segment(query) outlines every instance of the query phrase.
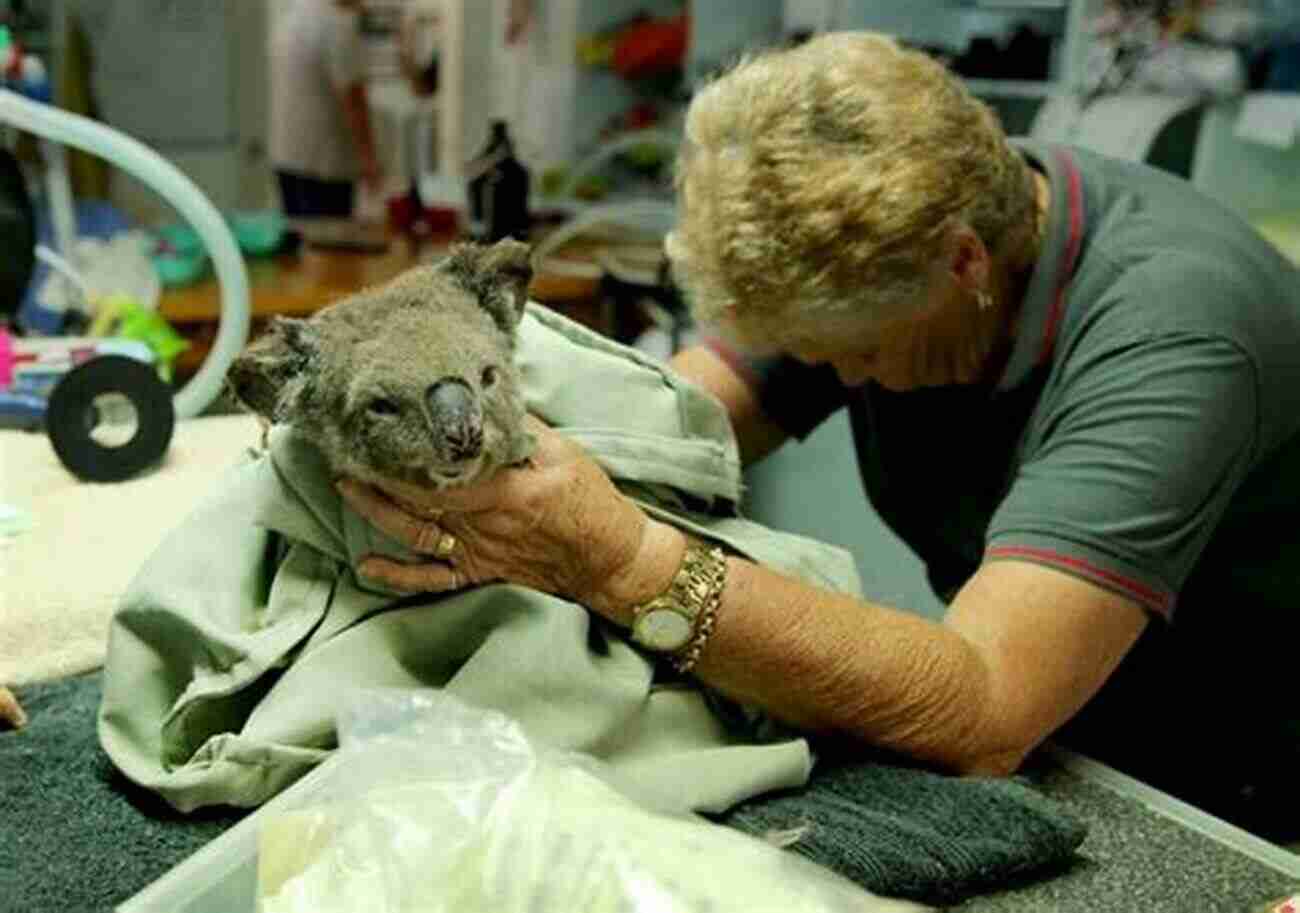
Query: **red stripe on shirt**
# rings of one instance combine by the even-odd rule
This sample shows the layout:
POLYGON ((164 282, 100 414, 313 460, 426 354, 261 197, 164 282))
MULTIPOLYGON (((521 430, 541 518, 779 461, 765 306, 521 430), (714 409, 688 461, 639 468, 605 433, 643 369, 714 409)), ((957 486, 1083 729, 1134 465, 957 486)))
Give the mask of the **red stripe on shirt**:
POLYGON ((1151 608, 1167 615, 1173 599, 1171 595, 1156 590, 1130 578, 1096 566, 1084 560, 1046 549, 1015 546, 1001 546, 988 549, 985 556, 993 558, 1029 558, 1077 571, 1093 578, 1110 584, 1151 608))
POLYGON ((1076 165, 1064 150, 1058 150, 1058 161, 1067 176, 1067 199, 1069 223, 1069 234, 1065 254, 1057 280, 1056 289, 1046 325, 1039 361, 1043 363, 1050 359, 1054 348, 1056 334, 1063 314, 1065 290, 1074 271, 1081 247, 1084 219, 1081 175, 1076 165))

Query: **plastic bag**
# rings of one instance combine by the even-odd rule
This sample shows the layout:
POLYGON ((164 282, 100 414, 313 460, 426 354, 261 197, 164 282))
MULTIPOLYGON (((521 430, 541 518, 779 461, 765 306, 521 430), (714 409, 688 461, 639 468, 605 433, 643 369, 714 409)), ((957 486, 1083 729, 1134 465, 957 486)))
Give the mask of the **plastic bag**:
POLYGON ((849 911, 916 909, 871 895, 834 873, 752 837, 699 819, 665 811, 673 803, 620 781, 594 758, 545 750, 529 743, 519 726, 500 713, 480 711, 438 691, 366 691, 355 698, 340 720, 341 750, 317 796, 331 800, 276 813, 263 820, 259 837, 258 896, 262 913, 321 913, 362 910, 384 913, 599 911, 634 913, 687 910, 754 910, 849 911))
POLYGON ((140 231, 120 232, 105 240, 93 237, 78 237, 68 258, 71 266, 79 275, 80 283, 90 301, 82 301, 83 292, 71 286, 64 276, 53 272, 45 278, 38 290, 38 301, 43 308, 59 312, 76 307, 94 307, 96 301, 106 296, 117 295, 127 296, 146 309, 156 310, 161 296, 161 282, 150 256, 155 241, 148 233, 140 231))

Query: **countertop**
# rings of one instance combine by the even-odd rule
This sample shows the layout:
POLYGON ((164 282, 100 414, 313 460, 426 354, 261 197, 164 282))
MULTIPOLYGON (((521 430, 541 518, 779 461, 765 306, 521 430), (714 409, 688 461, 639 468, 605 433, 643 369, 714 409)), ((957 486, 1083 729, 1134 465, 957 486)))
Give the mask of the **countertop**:
POLYGON ((952 909, 967 913, 1110 913, 1246 913, 1267 908, 1266 903, 1300 892, 1300 856, 1260 840, 1108 768, 1063 751, 1052 751, 1029 768, 1028 775, 1044 794, 1061 802, 1088 823, 1090 832, 1078 852, 1076 862, 1058 875, 1018 888, 981 896, 952 909))

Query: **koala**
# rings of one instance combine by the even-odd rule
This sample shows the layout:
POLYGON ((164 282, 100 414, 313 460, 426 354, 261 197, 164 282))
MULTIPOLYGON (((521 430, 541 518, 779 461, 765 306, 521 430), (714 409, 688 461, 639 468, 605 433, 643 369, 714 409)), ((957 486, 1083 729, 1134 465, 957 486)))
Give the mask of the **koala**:
POLYGON ((524 309, 531 272, 528 245, 508 239, 493 245, 457 244, 441 262, 409 270, 385 284, 347 296, 307 319, 279 318, 232 363, 227 379, 237 399, 268 422, 287 423, 319 448, 334 473, 372 482, 394 479, 435 489, 468 484, 530 457, 536 441, 524 428, 525 407, 513 361, 516 331, 524 309))

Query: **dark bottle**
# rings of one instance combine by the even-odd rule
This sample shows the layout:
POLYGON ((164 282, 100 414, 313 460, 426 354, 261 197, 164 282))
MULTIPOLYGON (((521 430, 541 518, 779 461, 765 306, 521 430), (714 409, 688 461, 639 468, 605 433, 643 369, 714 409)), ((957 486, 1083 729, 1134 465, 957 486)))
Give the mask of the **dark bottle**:
POLYGON ((516 159, 505 121, 496 120, 491 123, 491 133, 483 152, 470 163, 467 170, 469 179, 468 190, 472 234, 479 240, 493 242, 508 237, 526 241, 529 232, 530 220, 528 209, 529 171, 516 159))

